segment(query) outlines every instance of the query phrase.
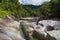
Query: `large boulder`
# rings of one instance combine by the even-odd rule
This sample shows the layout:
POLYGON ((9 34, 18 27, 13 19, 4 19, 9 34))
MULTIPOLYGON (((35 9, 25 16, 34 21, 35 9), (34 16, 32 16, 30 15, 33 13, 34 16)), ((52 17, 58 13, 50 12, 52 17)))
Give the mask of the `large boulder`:
POLYGON ((38 27, 34 28, 34 30, 32 36, 38 39, 38 40, 59 40, 60 38, 59 32, 60 32, 60 31, 57 30, 57 31, 52 30, 54 31, 45 31, 43 27, 41 30, 41 28, 37 26, 38 27), (57 36, 58 34, 59 36, 57 36), (57 32, 57 33, 56 34, 56 32, 57 32), (59 39, 58 39, 58 38, 59 38, 59 39))
POLYGON ((5 18, 0 19, 0 40, 24 40, 21 35, 19 29, 20 23, 16 21, 13 20, 10 16, 6 16, 5 18))
POLYGON ((32 37, 35 37, 39 40, 60 40, 60 21, 52 20, 43 20, 39 22, 39 24, 34 26, 34 31, 32 35, 34 36, 32 37), (43 26, 42 27, 42 25, 43 25, 43 26))
POLYGON ((55 38, 56 37, 49 34, 50 33, 43 32, 34 31, 32 35, 33 37, 38 39, 39 40, 58 40, 55 38))
POLYGON ((47 31, 47 32, 50 36, 55 38, 56 40, 60 40, 60 30, 55 30, 51 31, 47 31))
POLYGON ((38 22, 40 23, 38 24, 43 24, 43 27, 46 27, 46 29, 48 28, 49 30, 50 28, 47 27, 55 28, 53 29, 55 30, 59 30, 60 28, 60 21, 54 20, 43 20, 38 22))

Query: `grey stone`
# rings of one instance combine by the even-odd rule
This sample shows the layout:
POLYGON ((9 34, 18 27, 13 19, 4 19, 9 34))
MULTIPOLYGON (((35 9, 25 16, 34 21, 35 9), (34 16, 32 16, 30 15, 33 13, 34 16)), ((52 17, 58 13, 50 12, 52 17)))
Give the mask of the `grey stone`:
POLYGON ((19 22, 13 20, 11 17, 7 16, 7 17, 0 19, 0 40, 26 40, 23 38, 22 37, 19 30, 20 24, 19 22))
POLYGON ((34 29, 33 36, 37 38, 39 40, 60 40, 60 21, 50 20, 43 20, 38 23, 40 23, 44 25, 43 27, 40 25, 36 25, 34 29))

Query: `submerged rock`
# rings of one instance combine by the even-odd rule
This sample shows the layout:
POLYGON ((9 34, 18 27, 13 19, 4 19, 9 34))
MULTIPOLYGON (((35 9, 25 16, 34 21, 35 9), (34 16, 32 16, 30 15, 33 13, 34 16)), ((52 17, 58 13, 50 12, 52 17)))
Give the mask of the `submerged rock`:
POLYGON ((19 29, 20 23, 16 21, 14 21, 11 17, 7 16, 6 18, 0 19, 0 40, 24 40, 21 35, 19 29))

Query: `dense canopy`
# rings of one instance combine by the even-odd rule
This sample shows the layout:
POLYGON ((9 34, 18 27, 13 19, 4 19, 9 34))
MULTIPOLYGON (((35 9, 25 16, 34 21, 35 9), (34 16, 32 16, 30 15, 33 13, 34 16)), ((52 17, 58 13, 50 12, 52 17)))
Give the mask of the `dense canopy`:
POLYGON ((39 6, 27 5, 21 5, 19 2, 19 0, 0 0, 0 16, 2 17, 3 16, 4 18, 5 14, 8 15, 12 15, 16 17, 16 18, 27 17, 39 17, 44 18, 42 17, 47 18, 60 18, 60 0, 51 0, 50 2, 46 2, 39 6))

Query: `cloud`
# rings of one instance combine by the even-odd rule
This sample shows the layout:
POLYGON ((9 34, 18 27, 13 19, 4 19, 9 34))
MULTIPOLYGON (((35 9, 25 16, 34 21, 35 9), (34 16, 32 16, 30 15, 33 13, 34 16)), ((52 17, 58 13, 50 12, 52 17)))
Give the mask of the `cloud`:
POLYGON ((51 1, 49 0, 19 0, 20 3, 24 5, 40 5, 45 2, 47 1, 51 1))

